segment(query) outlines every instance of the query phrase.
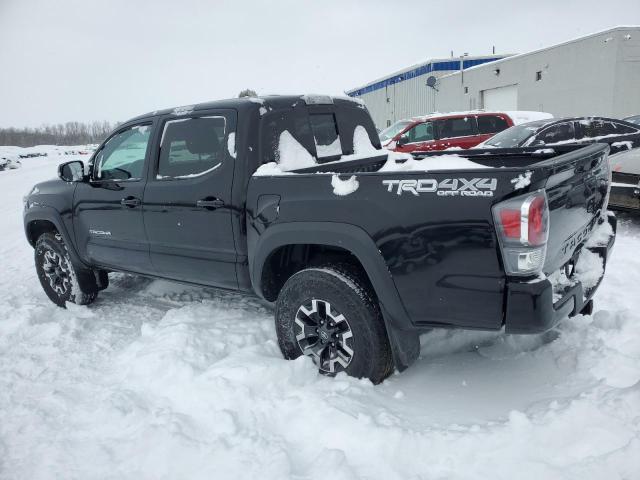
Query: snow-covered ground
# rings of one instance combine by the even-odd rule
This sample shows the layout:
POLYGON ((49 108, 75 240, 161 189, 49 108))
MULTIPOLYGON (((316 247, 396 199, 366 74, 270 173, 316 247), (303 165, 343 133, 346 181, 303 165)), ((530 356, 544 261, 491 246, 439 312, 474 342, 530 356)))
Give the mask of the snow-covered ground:
POLYGON ((271 309, 253 298, 122 275, 112 275, 112 283, 93 306, 58 309, 42 293, 33 266, 33 252, 24 238, 21 215, 22 197, 34 183, 55 176, 56 164, 71 157, 51 155, 23 160, 23 168, 0 173, 0 478, 157 479, 354 479, 640 479, 640 294, 640 223, 623 216, 607 275, 597 295, 595 314, 566 320, 558 329, 541 336, 506 336, 496 333, 435 331, 422 337, 422 357, 412 368, 378 386, 343 376, 332 379, 318 376, 310 360, 283 361, 276 344, 271 309))

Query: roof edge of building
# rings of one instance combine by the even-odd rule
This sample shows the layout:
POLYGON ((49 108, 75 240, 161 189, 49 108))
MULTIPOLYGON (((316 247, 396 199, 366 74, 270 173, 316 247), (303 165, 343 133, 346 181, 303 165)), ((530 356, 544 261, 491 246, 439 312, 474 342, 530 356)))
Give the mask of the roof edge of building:
MULTIPOLYGON (((508 53, 504 54, 476 55, 470 55, 462 57, 454 57, 432 58, 424 62, 417 63, 410 66, 378 78, 365 84, 345 90, 346 95, 356 91, 364 89, 378 83, 391 80, 398 76, 409 73, 431 64, 443 62, 458 62, 461 60, 469 61, 470 60, 482 60, 499 58, 499 60, 491 60, 494 61, 499 61, 505 58, 516 55, 512 53, 508 53)), ((475 67, 467 67, 466 69, 475 67)))
MULTIPOLYGON (((527 52, 513 55, 503 58, 491 62, 491 68, 506 61, 524 57, 536 54, 581 41, 587 39, 605 34, 623 30, 640 30, 640 25, 620 25, 603 30, 578 37, 573 38, 569 40, 537 49, 527 52)), ((465 69, 466 72, 490 66, 486 63, 474 66, 465 69)), ((460 72, 453 72, 440 77, 445 78, 455 76, 460 74, 460 72)))

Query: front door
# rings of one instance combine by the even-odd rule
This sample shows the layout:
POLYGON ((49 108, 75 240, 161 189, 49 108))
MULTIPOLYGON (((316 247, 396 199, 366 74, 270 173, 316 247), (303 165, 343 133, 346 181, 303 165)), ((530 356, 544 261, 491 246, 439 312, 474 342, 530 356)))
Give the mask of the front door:
POLYGON ((402 136, 402 144, 398 146, 395 150, 401 152, 421 152, 433 150, 435 147, 433 125, 431 121, 417 124, 407 131, 402 136))
POLYGON ((105 267, 141 273, 152 273, 148 246, 143 222, 141 205, 146 181, 146 163, 153 126, 151 122, 123 128, 106 141, 94 157, 90 182, 79 183, 75 191, 74 202, 74 225, 77 244, 81 255, 91 263, 105 267))
POLYGON ((162 135, 158 150, 154 154, 154 160, 143 198, 143 216, 150 247, 151 261, 156 270, 164 277, 219 287, 236 289, 236 253, 232 223, 232 190, 235 154, 235 135, 236 115, 234 111, 218 110, 180 117, 170 116, 166 117, 161 127, 162 135))

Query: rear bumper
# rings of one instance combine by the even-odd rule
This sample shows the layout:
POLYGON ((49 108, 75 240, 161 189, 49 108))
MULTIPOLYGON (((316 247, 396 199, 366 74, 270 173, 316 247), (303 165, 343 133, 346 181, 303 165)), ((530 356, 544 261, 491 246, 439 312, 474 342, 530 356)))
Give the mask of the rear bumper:
POLYGON ((582 311, 593 296, 604 276, 606 269, 607 260, 612 250, 616 235, 616 216, 608 215, 607 220, 615 233, 610 237, 607 245, 588 248, 591 251, 598 254, 603 260, 603 275, 595 286, 586 291, 580 282, 576 282, 573 286, 563 292, 563 296, 554 302, 554 289, 552 284, 548 279, 527 283, 528 282, 508 281, 506 287, 507 294, 506 303, 505 326, 506 333, 522 334, 529 333, 540 333, 552 328, 562 319, 576 315, 582 311))

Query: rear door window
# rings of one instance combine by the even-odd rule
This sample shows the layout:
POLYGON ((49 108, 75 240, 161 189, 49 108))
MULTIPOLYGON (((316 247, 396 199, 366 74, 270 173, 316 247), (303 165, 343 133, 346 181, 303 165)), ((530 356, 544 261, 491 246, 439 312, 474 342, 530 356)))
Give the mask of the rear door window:
POLYGON ((319 159, 330 157, 340 157, 342 154, 342 147, 334 113, 322 113, 320 114, 310 114, 310 120, 311 128, 314 138, 318 160, 319 159))
POLYGON ((173 120, 165 122, 161 141, 157 175, 158 178, 183 178, 202 175, 218 168, 222 163, 225 157, 225 150, 226 120, 224 116, 207 116, 173 120))
POLYGON ((498 116, 492 115, 484 115, 482 116, 478 116, 476 120, 477 120, 478 132, 480 134, 492 134, 497 133, 509 128, 507 121, 503 118, 498 116))
POLYGON ((461 137, 476 135, 476 130, 475 119, 471 117, 466 117, 462 118, 453 118, 435 121, 439 140, 443 139, 461 137))

